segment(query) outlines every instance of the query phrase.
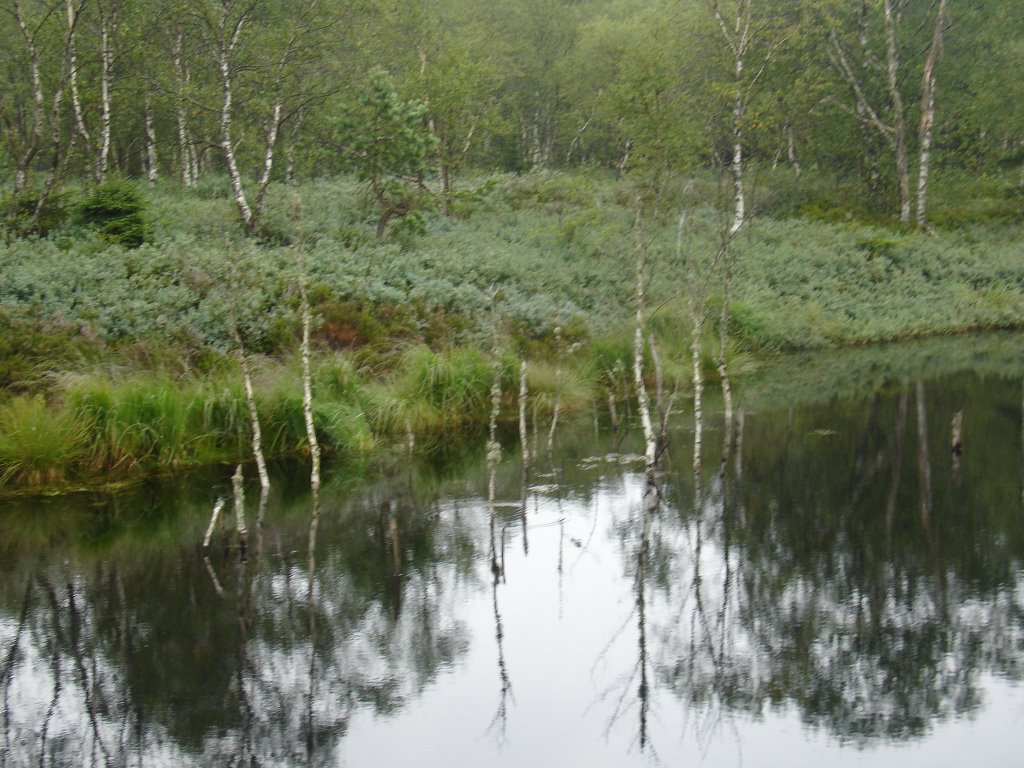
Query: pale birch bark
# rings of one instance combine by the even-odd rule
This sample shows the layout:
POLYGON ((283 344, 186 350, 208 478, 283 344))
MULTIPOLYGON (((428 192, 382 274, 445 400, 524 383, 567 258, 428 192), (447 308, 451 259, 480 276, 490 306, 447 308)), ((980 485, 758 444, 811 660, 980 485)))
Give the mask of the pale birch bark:
POLYGON ((243 481, 242 467, 240 463, 236 468, 235 472, 232 477, 233 503, 234 507, 236 530, 239 538, 239 542, 242 547, 245 547, 247 536, 247 528, 245 514, 245 503, 243 481))
POLYGON ((896 41, 896 26, 899 14, 893 0, 882 0, 885 15, 886 65, 889 95, 893 108, 893 144, 896 155, 897 172, 900 200, 900 223, 909 226, 911 215, 911 202, 908 153, 906 141, 906 115, 898 80, 900 63, 896 41))
POLYGON ((271 177, 274 159, 274 152, 278 137, 281 122, 282 102, 279 94, 274 101, 270 117, 267 124, 266 141, 263 164, 262 174, 258 183, 257 192, 253 206, 253 215, 257 222, 262 210, 265 196, 271 177))
POLYGON ((241 14, 229 30, 229 14, 232 7, 232 3, 224 3, 218 26, 218 67, 221 81, 222 99, 220 120, 221 144, 227 166, 234 198, 247 232, 253 234, 256 223, 255 217, 246 197, 240 172, 238 166, 232 137, 233 101, 233 87, 231 58, 236 46, 242 29, 248 17, 246 13, 241 14))
POLYGON ((303 412, 312 464, 311 471, 311 488, 314 495, 315 503, 318 503, 320 486, 320 448, 317 437, 313 418, 310 345, 311 313, 306 286, 306 279, 304 261, 300 253, 299 260, 299 281, 302 321, 302 337, 301 346, 303 389, 303 412))
POLYGON ((720 323, 719 352, 717 363, 723 396, 724 414, 727 436, 731 437, 733 421, 733 402, 730 378, 728 373, 727 360, 731 278, 731 265, 729 260, 728 243, 723 248, 723 302, 720 323))
POLYGON ((548 435, 547 450, 549 457, 553 454, 554 439, 560 415, 562 391, 562 356, 564 352, 562 341, 561 326, 555 327, 555 342, 558 358, 556 370, 555 385, 556 389, 552 420, 548 435))
POLYGON ((734 83, 732 114, 732 160, 730 169, 733 185, 733 221, 729 231, 732 236, 743 226, 746 216, 746 202, 744 188, 744 152, 743 123, 752 91, 763 74, 781 41, 772 44, 761 63, 758 71, 746 82, 746 65, 752 39, 753 0, 737 0, 735 17, 731 30, 721 13, 718 0, 711 0, 711 9, 727 47, 733 55, 734 63, 733 73, 734 83))
POLYGON ((100 57, 101 61, 100 76, 100 127, 98 152, 95 174, 97 183, 104 183, 108 173, 111 142, 112 119, 111 114, 111 85, 113 54, 111 37, 116 30, 116 19, 113 13, 107 13, 104 3, 98 2, 100 21, 100 57))
POLYGON ((786 122, 784 129, 784 133, 787 143, 787 158, 798 179, 802 174, 802 166, 797 156, 794 132, 790 123, 786 122))
POLYGON ((42 188, 36 203, 29 227, 30 231, 36 231, 47 201, 55 186, 61 171, 64 160, 62 130, 62 104, 64 92, 64 81, 54 92, 50 121, 51 131, 51 162, 46 174, 42 188))
POLYGON ((15 154, 15 176, 14 193, 19 194, 24 192, 28 184, 28 172, 32 162, 42 147, 43 141, 45 113, 44 98, 38 50, 36 43, 39 28, 30 33, 23 13, 20 0, 14 0, 13 5, 16 22, 25 43, 29 66, 29 74, 32 85, 33 110, 32 127, 27 143, 22 152, 15 154))
POLYGON ((156 141, 155 124, 150 85, 147 80, 144 105, 145 113, 144 119, 145 127, 145 142, 147 177, 149 185, 154 187, 158 178, 158 159, 156 149, 156 141))
POLYGON ((204 536, 202 546, 204 550, 208 549, 213 533, 214 529, 219 518, 226 503, 224 499, 220 497, 214 505, 208 527, 204 536))
POLYGON ((250 420, 252 449, 256 464, 262 492, 269 491, 270 483, 268 470, 262 447, 262 431, 256 402, 249 361, 236 326, 234 326, 233 333, 236 347, 236 351, 243 377, 243 383, 250 420))
POLYGON ((743 123, 751 94, 782 41, 774 41, 761 61, 758 71, 746 82, 745 69, 752 39, 753 0, 737 0, 735 19, 731 30, 722 15, 717 0, 712 0, 711 9, 726 44, 734 59, 734 88, 732 114, 733 151, 730 172, 733 184, 733 218, 719 255, 723 265, 723 300, 720 327, 720 347, 717 361, 725 405, 726 428, 731 429, 733 409, 726 354, 727 350, 730 304, 731 257, 729 243, 744 225, 747 217, 744 181, 743 123))
POLYGON ((648 476, 654 473, 657 457, 657 443, 650 412, 650 402, 643 376, 643 363, 645 320, 644 314, 646 291, 645 279, 646 263, 646 249, 641 228, 641 212, 638 200, 634 224, 635 234, 634 256, 636 273, 635 298, 635 322, 633 352, 633 364, 634 382, 645 443, 645 466, 648 476))
MULTIPOLYGON (((70 153, 64 153, 62 108, 64 94, 71 74, 70 55, 74 30, 73 26, 67 29, 63 43, 63 59, 60 78, 53 91, 50 119, 50 132, 51 160, 29 224, 29 231, 36 231, 46 204, 58 181, 64 174, 70 153)), ((81 10, 81 4, 77 10, 81 10)))
POLYGON ((295 145, 301 129, 304 113, 304 109, 300 108, 297 113, 289 131, 289 135, 285 149, 286 166, 285 173, 285 180, 290 183, 294 180, 295 166, 295 145))
MULTIPOLYGON (((876 129, 894 155, 900 202, 900 222, 909 226, 911 219, 911 195, 909 173, 909 161, 906 134, 906 111, 899 85, 900 61, 896 37, 896 29, 902 17, 902 7, 892 0, 883 0, 886 51, 885 70, 888 97, 892 119, 890 124, 880 118, 880 111, 873 107, 834 30, 830 31, 828 52, 833 65, 843 78, 853 94, 856 105, 854 111, 838 105, 858 118, 862 125, 869 125, 876 129)), ((862 12, 861 34, 861 47, 865 51, 866 63, 870 63, 870 55, 867 51, 866 38, 865 8, 862 12)))
POLYGON ((698 312, 691 312, 692 329, 691 334, 691 350, 692 372, 694 395, 694 437, 693 468, 695 477, 699 479, 702 462, 703 403, 703 378, 701 366, 701 336, 703 329, 703 318, 698 312))
POLYGON ((519 409, 519 427, 522 455, 522 459, 524 467, 528 466, 530 461, 529 436, 526 416, 527 402, 527 365, 525 360, 522 360, 520 367, 520 382, 518 403, 519 409))
POLYGON ((91 153, 91 136, 86 126, 77 83, 78 65, 74 31, 77 26, 78 16, 78 10, 75 6, 73 0, 66 0, 67 25, 69 32, 69 89, 74 113, 76 130, 82 138, 87 155, 91 153))
POLYGON ((172 46, 172 56, 176 80, 176 118, 177 122, 181 177, 184 187, 193 187, 195 180, 195 175, 193 171, 194 158, 189 135, 187 117, 185 105, 185 92, 189 79, 189 74, 183 63, 183 36, 179 31, 172 46))
POLYGON ((927 417, 924 386, 919 380, 916 385, 916 397, 918 429, 918 459, 920 507, 921 522, 926 531, 930 534, 932 510, 932 491, 930 458, 927 428, 927 417))
POLYGON ((941 51, 944 29, 947 0, 940 0, 932 41, 926 60, 922 85, 920 130, 919 128, 920 147, 916 218, 916 226, 923 230, 926 226, 926 208, 930 163, 936 102, 936 81, 934 69, 937 58, 941 51))

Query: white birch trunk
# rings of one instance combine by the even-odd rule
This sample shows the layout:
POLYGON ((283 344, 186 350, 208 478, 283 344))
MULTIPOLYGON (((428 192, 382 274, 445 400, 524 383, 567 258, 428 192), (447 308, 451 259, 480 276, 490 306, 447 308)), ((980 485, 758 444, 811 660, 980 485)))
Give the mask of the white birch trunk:
POLYGON ((239 539, 240 545, 244 547, 246 543, 247 535, 247 528, 245 514, 245 503, 243 483, 242 467, 239 463, 236 467, 234 475, 232 477, 232 484, 236 529, 239 539))
POLYGON ((226 501, 222 498, 217 500, 213 508, 208 527, 205 533, 202 545, 204 550, 208 549, 216 523, 220 516, 225 505, 226 501))
POLYGON ((556 370, 555 386, 556 384, 555 400, 552 419, 548 435, 547 451, 550 458, 553 452, 555 434, 560 414, 562 390, 562 364, 561 359, 564 352, 562 342, 561 330, 560 326, 555 328, 556 340, 556 348, 559 360, 556 370))
POLYGON ((100 129, 98 155, 96 165, 95 177, 98 183, 105 182, 108 172, 111 141, 111 83, 113 55, 111 41, 111 35, 116 23, 103 11, 103 5, 99 3, 101 27, 100 31, 101 53, 100 92, 101 99, 100 110, 100 129))
POLYGON ((43 141, 43 125, 45 114, 44 99, 38 52, 35 42, 35 36, 30 34, 22 12, 20 0, 14 0, 14 10, 16 21, 25 43, 29 61, 29 68, 33 98, 33 115, 31 135, 27 146, 20 156, 15 158, 15 179, 14 191, 17 195, 24 192, 28 184, 28 169, 41 148, 43 141))
POLYGON ((787 122, 784 129, 787 142, 787 157, 790 164, 798 178, 802 175, 802 168, 797 155, 794 134, 791 124, 787 122))
POLYGON ((243 376, 243 382, 250 419, 252 448, 257 467, 262 493, 269 491, 270 485, 268 470, 262 447, 262 437, 261 426, 254 391, 248 357, 242 345, 240 336, 235 329, 235 340, 239 362, 243 376))
POLYGON ((743 164, 742 123, 745 108, 742 90, 742 81, 744 61, 742 56, 737 56, 735 73, 736 81, 736 93, 733 108, 733 137, 734 143, 731 170, 734 189, 734 213, 733 222, 729 231, 730 236, 735 235, 743 225, 745 220, 745 204, 743 164))
POLYGON ((188 82, 188 74, 182 62, 183 40, 183 35, 179 32, 175 39, 172 52, 177 87, 176 102, 176 118, 177 122, 181 178, 183 185, 187 188, 192 187, 195 181, 193 170, 194 161, 189 134, 185 104, 185 92, 188 82))
POLYGON ((703 328, 703 318, 695 311, 690 314, 693 326, 691 340, 692 373, 694 394, 694 439, 693 468, 695 477, 699 478, 702 462, 703 391, 703 379, 701 367, 701 336, 703 328))
POLYGON ((310 347, 311 313, 306 286, 306 279, 303 258, 299 257, 299 270, 302 322, 302 336, 301 349, 303 380, 303 412, 312 464, 311 471, 311 487, 315 499, 319 499, 320 479, 320 448, 317 437, 313 418, 310 347))
POLYGON ((645 322, 644 311, 646 287, 645 285, 646 251, 640 226, 641 220, 640 206, 638 200, 635 221, 635 261, 636 275, 635 298, 635 322, 633 352, 633 360, 634 382, 645 443, 645 467, 649 476, 654 473, 657 457, 657 441, 650 413, 650 402, 643 376, 643 362, 645 322))
POLYGON ((518 403, 519 409, 519 426, 522 454, 522 459, 524 467, 528 466, 530 461, 529 436, 526 416, 527 402, 527 365, 525 360, 522 360, 520 367, 520 382, 518 403))
POLYGON ((911 202, 908 153, 906 141, 906 115, 898 80, 900 63, 896 41, 895 30, 897 21, 894 0, 883 0, 885 19, 886 57, 886 65, 889 93, 893 111, 893 146, 896 157, 896 166, 900 200, 900 223, 908 226, 911 221, 911 202))
POLYGON ((262 174, 258 185, 257 192, 253 207, 253 215, 257 220, 261 212, 266 192, 270 182, 274 159, 274 152, 277 141, 281 120, 282 102, 279 95, 274 101, 271 117, 268 122, 262 174))
POLYGON ((148 183, 152 186, 156 184, 158 177, 158 159, 156 149, 156 141, 155 124, 153 111, 151 90, 148 81, 145 96, 145 128, 147 173, 148 183))
POLYGON ((922 86, 920 134, 920 151, 916 219, 917 227, 923 230, 926 226, 926 209, 931 150, 935 115, 936 93, 935 63, 942 46, 947 0, 940 0, 931 46, 926 60, 922 86))
POLYGON ((228 170, 234 198, 237 205, 246 230, 251 234, 255 229, 256 221, 245 194, 241 175, 237 164, 232 137, 232 123, 233 91, 230 59, 245 20, 244 16, 239 20, 230 34, 226 35, 227 16, 230 6, 225 4, 220 26, 221 37, 219 41, 218 60, 222 91, 222 103, 220 120, 221 144, 228 170))
POLYGON ((727 362, 729 311, 731 280, 731 271, 727 248, 723 254, 724 259, 723 304, 720 325, 719 350, 717 365, 720 378, 723 397, 724 413, 726 428, 726 435, 731 438, 733 419, 733 402, 730 378, 728 373, 727 362))
POLYGON ((85 146, 86 153, 90 155, 91 136, 86 126, 77 83, 78 63, 74 32, 77 26, 78 15, 73 0, 66 0, 66 8, 68 32, 69 84, 76 129, 81 136, 85 146))

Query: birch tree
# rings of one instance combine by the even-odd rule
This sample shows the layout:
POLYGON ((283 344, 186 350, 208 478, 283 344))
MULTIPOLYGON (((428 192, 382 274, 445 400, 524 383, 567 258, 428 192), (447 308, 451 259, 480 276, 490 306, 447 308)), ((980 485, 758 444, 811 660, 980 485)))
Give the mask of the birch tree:
POLYGON ((921 229, 926 228, 926 206, 936 104, 936 86, 935 65, 942 46, 947 4, 947 0, 940 0, 935 22, 932 40, 925 63, 921 93, 920 146, 919 173, 917 195, 916 224, 921 229))
MULTIPOLYGON (((835 20, 831 21, 828 36, 828 53, 832 64, 850 91, 855 105, 852 109, 837 100, 832 101, 851 114, 865 127, 875 131, 892 153, 899 198, 899 221, 907 227, 912 223, 914 196, 911 185, 910 155, 908 144, 908 106, 900 85, 906 77, 900 39, 905 27, 908 5, 907 0, 881 0, 884 61, 878 61, 871 53, 867 38, 869 7, 866 0, 861 3, 860 46, 864 52, 862 64, 858 66, 839 36, 835 20), (885 88, 878 96, 871 86, 871 77, 880 72, 884 77, 885 88)), ((936 88, 935 65, 942 46, 948 0, 939 0, 931 42, 927 47, 920 95, 919 158, 917 193, 917 225, 925 227, 925 211, 935 116, 936 88)))

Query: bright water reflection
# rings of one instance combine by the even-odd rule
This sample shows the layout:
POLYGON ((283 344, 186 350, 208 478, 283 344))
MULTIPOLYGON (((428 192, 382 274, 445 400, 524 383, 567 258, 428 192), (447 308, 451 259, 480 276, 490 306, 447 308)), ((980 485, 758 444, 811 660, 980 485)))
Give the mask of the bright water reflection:
POLYGON ((422 766, 700 764, 713 766, 824 765, 1017 765, 1024 742, 1024 518, 1022 506, 1022 383, 1020 377, 963 373, 922 380, 896 379, 875 390, 792 407, 750 390, 732 451, 723 450, 721 416, 705 425, 704 468, 698 478, 691 471, 692 425, 682 418, 659 476, 661 503, 645 520, 639 446, 583 421, 561 434, 559 451, 525 473, 511 440, 497 470, 497 504, 489 509, 483 451, 467 450, 358 481, 339 469, 325 488, 314 561, 308 551, 309 501, 300 472, 278 479, 272 510, 243 563, 234 549, 220 549, 206 562, 197 548, 214 491, 209 478, 151 485, 111 498, 24 501, 1 518, 0 659, 3 689, 0 765, 413 765, 422 766), (963 456, 951 455, 951 424, 963 412, 963 456))

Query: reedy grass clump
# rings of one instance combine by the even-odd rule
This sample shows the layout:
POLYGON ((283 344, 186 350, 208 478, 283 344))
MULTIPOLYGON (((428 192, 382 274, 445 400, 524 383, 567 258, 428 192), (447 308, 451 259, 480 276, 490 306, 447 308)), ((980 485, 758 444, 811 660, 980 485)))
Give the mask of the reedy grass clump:
POLYGON ((411 431, 418 436, 434 432, 459 429, 473 423, 486 422, 489 405, 488 398, 493 375, 491 364, 483 354, 471 347, 435 352, 425 347, 416 346, 408 349, 403 355, 397 371, 390 382, 373 387, 369 393, 371 420, 375 430, 384 433, 411 431))
POLYGON ((13 397, 0 408, 0 483, 10 482, 27 485, 63 482, 66 478, 68 469, 87 452, 87 430, 71 411, 61 408, 59 404, 47 403, 41 395, 13 397))

